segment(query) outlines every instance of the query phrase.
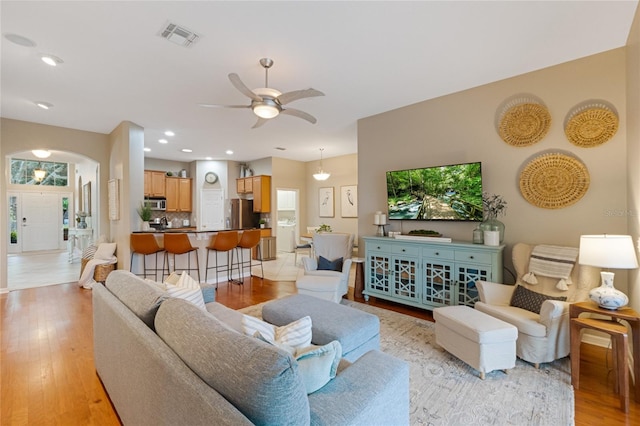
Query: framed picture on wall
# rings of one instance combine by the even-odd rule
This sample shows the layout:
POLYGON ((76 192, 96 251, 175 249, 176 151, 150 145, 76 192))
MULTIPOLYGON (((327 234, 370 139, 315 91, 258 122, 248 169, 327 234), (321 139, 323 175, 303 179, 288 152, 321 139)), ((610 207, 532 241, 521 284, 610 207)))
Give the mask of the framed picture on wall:
POLYGON ((89 183, 84 184, 82 188, 83 192, 82 196, 83 210, 87 215, 87 216, 91 216, 91 182, 87 182, 89 183))
POLYGON ((353 217, 353 218, 357 217, 357 185, 350 185, 346 186, 341 186, 341 217, 348 218, 353 217))
POLYGON ((323 187, 319 189, 319 217, 334 217, 334 187, 323 187))

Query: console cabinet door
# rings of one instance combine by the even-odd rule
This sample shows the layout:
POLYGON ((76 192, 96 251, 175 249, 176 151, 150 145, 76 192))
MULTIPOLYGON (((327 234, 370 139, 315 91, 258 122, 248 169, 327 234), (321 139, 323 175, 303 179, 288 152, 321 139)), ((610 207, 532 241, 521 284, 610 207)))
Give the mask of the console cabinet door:
POLYGON ((454 264, 440 259, 425 258, 424 261, 424 276, 423 274, 424 284, 423 303, 431 307, 447 306, 454 304, 455 284, 454 264))
POLYGON ((374 243, 371 247, 367 246, 366 262, 365 269, 365 299, 368 300, 369 294, 374 295, 391 296, 392 292, 391 287, 392 272, 391 259, 391 246, 388 244, 382 244, 374 243))
POLYGON ((456 265, 456 284, 457 292, 456 299, 457 303, 456 304, 474 307, 476 302, 479 301, 479 294, 476 285, 476 281, 480 280, 485 281, 491 281, 491 265, 457 264, 456 265))
POLYGON ((421 301, 421 285, 422 281, 420 276, 419 269, 420 263, 418 258, 394 256, 392 259, 392 276, 391 295, 398 298, 420 303, 421 301))

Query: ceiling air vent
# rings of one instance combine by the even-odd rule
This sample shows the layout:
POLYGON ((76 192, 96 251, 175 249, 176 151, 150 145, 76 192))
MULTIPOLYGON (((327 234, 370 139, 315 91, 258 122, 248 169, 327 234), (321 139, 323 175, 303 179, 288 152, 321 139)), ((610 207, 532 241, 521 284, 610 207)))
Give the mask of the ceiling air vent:
POLYGON ((193 44, 197 42, 200 36, 192 31, 182 26, 172 23, 167 23, 160 32, 160 36, 172 42, 185 47, 189 47, 193 44))

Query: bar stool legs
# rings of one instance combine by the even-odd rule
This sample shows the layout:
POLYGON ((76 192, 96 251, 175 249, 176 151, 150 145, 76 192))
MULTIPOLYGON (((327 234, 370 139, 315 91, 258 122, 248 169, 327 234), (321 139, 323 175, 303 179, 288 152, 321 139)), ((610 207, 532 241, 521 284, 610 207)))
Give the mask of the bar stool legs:
POLYGON ((174 270, 197 271, 198 283, 200 280, 199 265, 197 247, 193 247, 190 242, 186 233, 165 233, 164 237, 165 259, 167 263, 167 271, 170 272, 169 254, 173 254, 173 260, 174 270), (186 253, 187 257, 187 268, 176 268, 176 255, 181 255, 186 253), (195 255, 196 264, 195 268, 191 268, 191 255, 193 252, 195 255))
POLYGON ((218 277, 219 272, 227 272, 227 281, 232 282, 233 253, 233 249, 238 246, 239 236, 238 231, 224 231, 212 236, 207 247, 207 257, 205 271, 205 282, 208 282, 208 271, 213 268, 216 270, 216 280, 215 284, 217 289, 219 280, 218 277), (227 259, 226 265, 218 265, 218 253, 226 251, 227 259), (215 266, 209 266, 210 252, 214 252, 215 262, 215 266))
POLYGON ((162 269, 158 268, 158 253, 164 252, 164 248, 160 247, 154 235, 150 234, 130 234, 130 241, 131 256, 130 263, 130 272, 133 272, 133 264, 134 254, 142 255, 142 259, 143 269, 142 273, 146 279, 147 277, 147 272, 154 271, 154 279, 157 280, 157 275, 158 271, 162 271, 162 279, 164 276, 165 267, 164 258, 163 256, 163 264, 162 269), (155 253, 155 268, 148 268, 146 264, 146 257, 155 253))
POLYGON ((240 280, 244 283, 244 270, 247 264, 249 268, 249 275, 251 278, 252 262, 252 252, 254 248, 256 248, 257 256, 260 260, 261 270, 262 271, 261 278, 262 280, 264 278, 264 274, 260 244, 261 236, 260 230, 257 229, 253 230, 244 230, 235 250, 239 252, 238 255, 239 260, 238 265, 240 280), (249 261, 244 261, 244 251, 249 250, 249 261))

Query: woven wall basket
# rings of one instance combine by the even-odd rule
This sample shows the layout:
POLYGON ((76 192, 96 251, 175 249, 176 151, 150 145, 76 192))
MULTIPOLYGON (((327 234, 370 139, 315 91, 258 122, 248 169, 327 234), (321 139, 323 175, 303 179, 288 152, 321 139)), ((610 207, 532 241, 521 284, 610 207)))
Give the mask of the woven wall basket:
POLYGON ((586 148, 598 146, 610 140, 617 132, 619 123, 617 115, 612 109, 603 104, 590 104, 582 107, 570 112, 565 122, 565 133, 569 141, 577 146, 586 148))
POLYGON ((499 111, 498 126, 498 132, 500 136, 507 144, 518 147, 528 146, 537 143, 548 133, 551 122, 551 117, 546 107, 542 104, 531 98, 517 98, 506 104, 503 109, 499 111))
POLYGON ((549 153, 538 156, 525 165, 520 175, 519 185, 522 196, 531 204, 538 207, 549 209, 559 209, 572 205, 581 199, 587 191, 590 183, 590 178, 587 168, 580 160, 564 154, 556 153, 549 153))

